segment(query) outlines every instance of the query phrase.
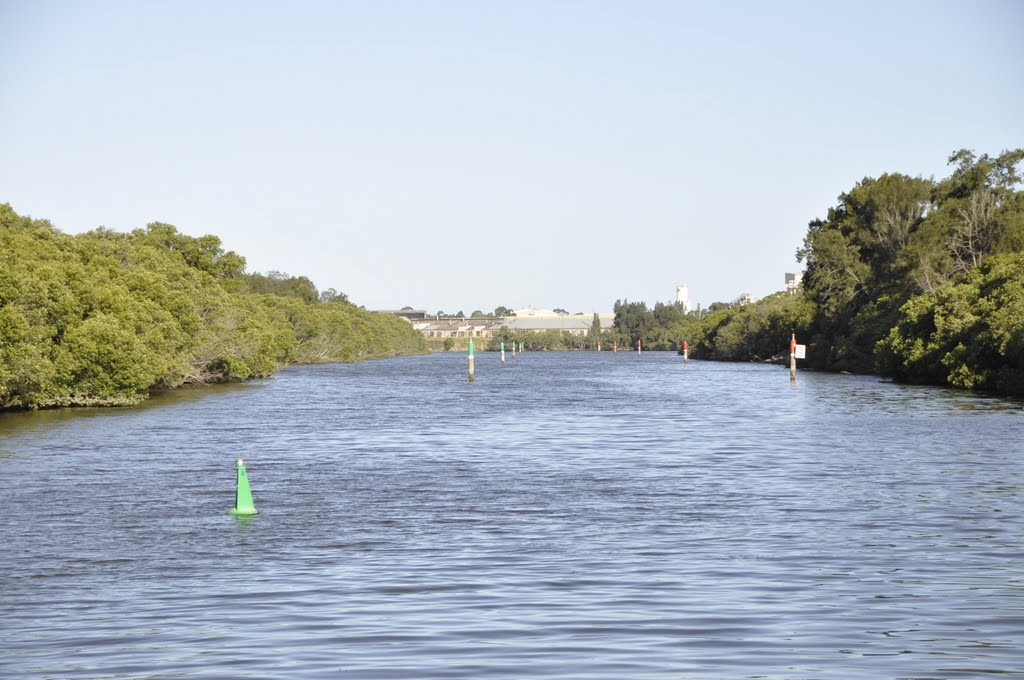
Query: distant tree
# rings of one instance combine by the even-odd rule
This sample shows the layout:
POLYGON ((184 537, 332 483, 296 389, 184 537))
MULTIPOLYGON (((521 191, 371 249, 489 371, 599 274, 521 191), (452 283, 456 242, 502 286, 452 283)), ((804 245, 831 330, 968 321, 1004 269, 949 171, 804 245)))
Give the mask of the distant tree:
POLYGON ((494 309, 493 316, 498 317, 503 317, 514 316, 512 310, 507 307, 499 306, 494 309))
POLYGON ((732 307, 725 307, 710 313, 701 321, 686 330, 690 344, 699 358, 733 361, 747 361, 766 360, 785 351, 790 334, 794 332, 803 340, 814 313, 814 304, 802 296, 792 296, 780 291, 751 304, 732 307))
POLYGON ((1020 251, 1024 230, 1024 222, 1020 217, 1020 193, 1013 190, 1022 181, 1016 166, 1024 159, 1024 149, 1005 151, 994 159, 985 153, 977 157, 972 151, 961 149, 950 156, 949 163, 958 165, 952 175, 938 185, 936 193, 938 212, 950 214, 951 228, 946 240, 953 255, 955 272, 967 272, 980 264, 987 254, 1020 251))
POLYGON ((567 310, 559 308, 555 308, 557 309, 553 310, 556 314, 563 315, 569 315, 569 313, 567 310))
POLYGON ((594 312, 591 325, 587 337, 587 343, 591 349, 596 349, 601 342, 602 332, 600 319, 598 314, 594 312))
POLYGON ((614 327, 619 334, 628 338, 631 345, 635 345, 638 340, 647 338, 648 333, 655 327, 655 320, 653 314, 643 302, 630 302, 626 300, 621 301, 617 300, 613 306, 613 310, 615 314, 614 327))
POLYGON ((337 292, 334 288, 328 288, 320 293, 320 302, 348 302, 348 297, 346 294, 337 292))
POLYGON ((304 276, 293 277, 284 272, 276 271, 269 271, 265 274, 245 274, 242 292, 246 292, 258 294, 267 294, 299 298, 308 303, 319 301, 320 296, 311 280, 304 276))
POLYGON ((455 343, 453 338, 449 337, 444 340, 443 347, 444 351, 449 351, 454 348, 455 343))
POLYGON ((475 310, 471 313, 470 318, 482 318, 486 316, 485 313, 480 310, 475 310))
POLYGON ((144 229, 136 229, 131 236, 143 241, 156 244, 180 255, 189 266, 205 271, 219 278, 236 278, 243 275, 246 263, 245 258, 232 251, 223 251, 219 237, 208 235, 195 238, 179 233, 173 225, 153 221, 144 229))
POLYGON ((682 308, 674 303, 668 304, 658 302, 655 305, 653 312, 656 324, 661 327, 667 327, 672 325, 679 321, 683 314, 682 308))

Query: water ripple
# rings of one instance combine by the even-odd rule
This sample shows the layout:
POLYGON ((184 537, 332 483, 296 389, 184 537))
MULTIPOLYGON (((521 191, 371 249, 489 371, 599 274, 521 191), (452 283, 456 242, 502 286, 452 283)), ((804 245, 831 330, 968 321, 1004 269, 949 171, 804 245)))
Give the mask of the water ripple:
POLYGON ((1024 677, 1024 612, 1021 403, 935 389, 889 385, 872 378, 801 373, 796 385, 777 367, 679 362, 676 355, 526 353, 502 369, 493 355, 480 353, 474 386, 465 381, 465 357, 451 354, 356 364, 293 368, 264 383, 166 394, 136 409, 14 414, 0 417, 0 597, 5 643, 0 672, 4 677, 703 678, 913 678, 1024 677), (225 516, 232 499, 234 457, 245 456, 260 515, 246 519, 225 516))

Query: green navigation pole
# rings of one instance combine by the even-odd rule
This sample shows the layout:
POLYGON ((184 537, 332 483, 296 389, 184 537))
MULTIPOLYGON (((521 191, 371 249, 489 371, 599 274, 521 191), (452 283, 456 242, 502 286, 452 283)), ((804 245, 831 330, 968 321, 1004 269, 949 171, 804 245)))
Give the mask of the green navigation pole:
POLYGON ((472 339, 469 341, 468 352, 468 360, 469 378, 469 382, 471 383, 475 382, 475 368, 474 349, 474 345, 472 339))
POLYGON ((503 340, 500 344, 500 353, 501 351, 500 357, 502 366, 506 364, 505 344, 503 340))
POLYGON ((236 481, 236 496, 235 507, 227 512, 228 514, 238 516, 246 516, 258 514, 258 512, 254 505, 243 459, 239 458, 236 462, 236 468, 237 472, 236 481))

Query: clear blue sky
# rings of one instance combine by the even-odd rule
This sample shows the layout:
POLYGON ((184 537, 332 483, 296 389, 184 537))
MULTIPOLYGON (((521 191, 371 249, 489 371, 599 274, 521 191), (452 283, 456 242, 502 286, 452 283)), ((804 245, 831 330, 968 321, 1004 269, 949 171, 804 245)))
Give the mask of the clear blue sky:
POLYGON ((100 226, 125 231, 163 220, 194 236, 212 232, 247 259, 249 271, 277 270, 310 277, 321 290, 332 286, 368 308, 410 307, 450 311, 529 306, 605 312, 619 299, 671 301, 676 284, 686 282, 693 302, 729 301, 745 291, 759 297, 781 288, 810 220, 824 214, 858 179, 887 172, 943 177, 950 152, 963 147, 990 154, 1024 145, 1024 1, 813 2, 128 2, 0 0, 0 201, 73 234, 100 226))

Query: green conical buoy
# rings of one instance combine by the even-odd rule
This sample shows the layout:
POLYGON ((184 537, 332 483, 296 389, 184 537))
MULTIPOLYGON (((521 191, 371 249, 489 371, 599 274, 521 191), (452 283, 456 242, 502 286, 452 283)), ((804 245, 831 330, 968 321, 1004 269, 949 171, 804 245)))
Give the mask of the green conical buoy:
POLYGON ((244 516, 259 514, 254 505, 243 459, 239 458, 236 462, 236 496, 235 507, 227 512, 231 515, 244 516))

